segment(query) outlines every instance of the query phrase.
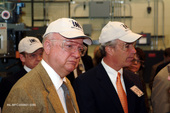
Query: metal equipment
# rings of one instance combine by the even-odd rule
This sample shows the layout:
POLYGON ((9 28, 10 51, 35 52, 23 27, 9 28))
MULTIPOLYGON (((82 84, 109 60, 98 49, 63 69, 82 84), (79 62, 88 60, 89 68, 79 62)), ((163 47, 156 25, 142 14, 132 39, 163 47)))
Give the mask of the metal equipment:
POLYGON ((15 1, 6 1, 4 0, 2 3, 0 0, 0 77, 4 77, 14 73, 18 71, 22 65, 20 60, 17 58, 16 57, 16 53, 18 50, 18 44, 20 40, 24 37, 26 33, 25 32, 29 30, 29 29, 25 27, 25 24, 21 23, 20 24, 21 8, 26 6, 24 5, 26 4, 15 1))
POLYGON ((19 23, 19 19, 21 12, 21 8, 25 6, 24 3, 20 3, 12 2, 5 1, 5 2, 0 3, 0 58, 4 58, 15 57, 15 53, 17 49, 17 45, 20 39, 22 38, 23 32, 24 31, 29 30, 27 29, 26 29, 24 24, 23 23, 19 23))

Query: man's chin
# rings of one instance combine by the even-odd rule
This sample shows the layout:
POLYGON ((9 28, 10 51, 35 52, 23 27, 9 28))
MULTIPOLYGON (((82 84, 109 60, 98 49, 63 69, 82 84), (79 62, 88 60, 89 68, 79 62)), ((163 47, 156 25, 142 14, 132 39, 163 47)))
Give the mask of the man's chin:
POLYGON ((75 70, 75 67, 69 67, 71 68, 67 68, 67 71, 71 73, 72 72, 75 70))

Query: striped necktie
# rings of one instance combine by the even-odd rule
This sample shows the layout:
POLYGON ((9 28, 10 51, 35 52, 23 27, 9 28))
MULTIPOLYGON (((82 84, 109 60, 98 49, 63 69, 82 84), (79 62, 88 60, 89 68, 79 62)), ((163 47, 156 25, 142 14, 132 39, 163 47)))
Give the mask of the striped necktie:
POLYGON ((66 105, 68 113, 75 113, 73 105, 71 99, 68 88, 67 89, 67 85, 63 80, 63 83, 61 87, 63 88, 65 98, 66 102, 66 105))

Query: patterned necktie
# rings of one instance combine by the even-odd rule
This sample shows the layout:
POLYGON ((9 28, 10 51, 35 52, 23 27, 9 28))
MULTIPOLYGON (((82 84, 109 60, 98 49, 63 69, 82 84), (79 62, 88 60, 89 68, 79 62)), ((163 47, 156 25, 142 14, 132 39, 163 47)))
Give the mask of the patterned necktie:
POLYGON ((75 113, 73 105, 71 99, 69 92, 69 91, 65 82, 64 81, 61 87, 63 88, 64 94, 66 101, 66 105, 68 113, 75 113))
POLYGON ((128 113, 128 109, 127 98, 126 94, 122 86, 120 77, 121 75, 118 71, 117 82, 116 80, 117 91, 119 98, 123 108, 124 112, 124 113, 128 113))

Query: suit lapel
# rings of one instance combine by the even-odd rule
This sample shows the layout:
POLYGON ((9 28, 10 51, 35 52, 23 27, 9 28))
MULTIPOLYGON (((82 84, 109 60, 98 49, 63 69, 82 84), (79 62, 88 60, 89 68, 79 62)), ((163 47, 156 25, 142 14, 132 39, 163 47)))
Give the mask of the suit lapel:
POLYGON ((135 105, 135 101, 134 97, 136 97, 134 93, 132 92, 130 88, 136 84, 132 83, 134 82, 129 79, 132 77, 129 77, 134 75, 128 75, 128 73, 124 72, 123 73, 124 81, 126 89, 127 95, 128 105, 128 109, 129 113, 133 112, 134 106, 132 105, 135 105))
POLYGON ((48 88, 49 92, 48 96, 46 97, 50 100, 49 101, 53 107, 55 111, 56 112, 61 113, 65 113, 62 105, 59 98, 57 93, 56 92, 53 88, 48 88))
POLYGON ((119 113, 123 113, 124 112, 122 106, 121 108, 121 104, 119 98, 115 89, 112 83, 111 82, 109 77, 107 73, 102 65, 103 64, 98 65, 98 72, 97 70, 98 74, 95 74, 98 76, 96 76, 99 81, 99 85, 100 85, 102 89, 103 87, 103 91, 104 89, 107 95, 105 96, 109 95, 108 96, 112 101, 114 105, 112 106, 116 106, 117 110, 121 112, 119 113))
POLYGON ((75 93, 69 80, 66 78, 66 81, 69 92, 73 103, 73 105, 76 111, 76 113, 79 113, 79 110, 76 98, 75 93))
POLYGON ((49 76, 45 70, 41 63, 39 63, 37 67, 36 67, 40 77, 44 86, 45 90, 44 89, 44 94, 47 93, 48 93, 47 96, 48 99, 55 111, 55 112, 64 113, 64 110, 59 98, 59 97, 53 84, 49 76))

